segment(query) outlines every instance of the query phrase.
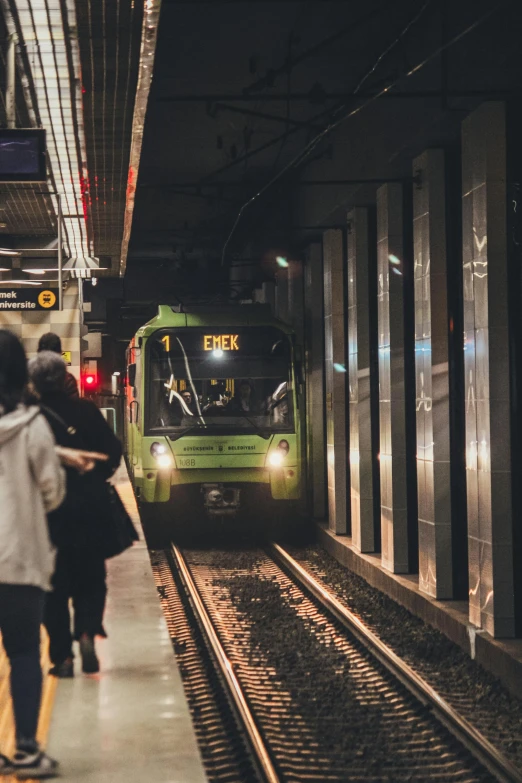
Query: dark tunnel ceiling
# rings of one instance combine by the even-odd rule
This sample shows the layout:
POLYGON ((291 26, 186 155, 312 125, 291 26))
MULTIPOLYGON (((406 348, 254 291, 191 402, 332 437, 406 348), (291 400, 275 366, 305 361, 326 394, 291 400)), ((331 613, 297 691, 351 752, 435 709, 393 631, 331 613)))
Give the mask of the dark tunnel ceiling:
POLYGON ((129 272, 134 274, 141 262, 160 262, 174 270, 181 259, 205 258, 218 268, 221 250, 242 204, 287 165, 331 119, 361 104, 385 86, 399 80, 394 90, 347 120, 317 146, 305 163, 293 169, 244 212, 229 248, 228 258, 250 256, 255 262, 269 246, 300 247, 324 225, 341 225, 346 209, 355 204, 374 203, 376 183, 317 186, 317 180, 355 180, 411 177, 411 159, 429 145, 457 143, 462 117, 486 98, 504 98, 520 88, 520 49, 518 35, 522 4, 441 0, 424 3, 369 0, 365 2, 237 2, 171 2, 163 1, 153 84, 148 109, 130 251, 129 272), (491 10, 493 14, 409 79, 399 78, 491 10), (353 93, 367 74, 357 97, 353 93), (399 35, 414 20, 403 37, 399 35))

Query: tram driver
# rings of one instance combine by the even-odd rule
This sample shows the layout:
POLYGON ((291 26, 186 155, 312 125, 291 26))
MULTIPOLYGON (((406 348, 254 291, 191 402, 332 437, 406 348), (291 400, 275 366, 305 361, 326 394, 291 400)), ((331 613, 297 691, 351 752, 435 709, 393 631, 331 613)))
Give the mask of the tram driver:
POLYGON ((227 415, 243 415, 244 413, 257 414, 261 413, 261 407, 257 398, 253 384, 248 380, 241 380, 236 383, 236 393, 228 405, 227 410, 227 415))

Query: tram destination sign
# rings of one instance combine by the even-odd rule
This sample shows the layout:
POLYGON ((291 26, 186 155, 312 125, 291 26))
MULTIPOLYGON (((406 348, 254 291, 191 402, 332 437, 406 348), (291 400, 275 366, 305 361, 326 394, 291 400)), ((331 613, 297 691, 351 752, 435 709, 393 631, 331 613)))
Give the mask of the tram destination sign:
POLYGON ((24 287, 13 287, 11 288, 0 288, 0 311, 37 311, 54 310, 58 309, 58 290, 49 288, 41 288, 29 290, 24 287))

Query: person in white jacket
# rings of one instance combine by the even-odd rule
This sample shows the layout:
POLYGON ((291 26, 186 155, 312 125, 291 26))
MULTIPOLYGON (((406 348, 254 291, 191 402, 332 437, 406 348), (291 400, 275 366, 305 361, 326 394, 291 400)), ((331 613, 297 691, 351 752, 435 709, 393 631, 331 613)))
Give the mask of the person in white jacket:
POLYGON ((16 731, 16 752, 11 760, 0 753, 0 775, 13 774, 19 779, 51 777, 57 774, 57 763, 39 748, 36 737, 41 696, 42 674, 40 663, 40 626, 42 621, 45 592, 49 590, 54 566, 54 549, 50 541, 46 515, 62 503, 65 493, 65 475, 55 451, 55 443, 49 426, 37 407, 23 405, 21 401, 27 382, 27 363, 23 347, 17 337, 7 330, 0 330, 0 634, 11 667, 10 682, 16 731))

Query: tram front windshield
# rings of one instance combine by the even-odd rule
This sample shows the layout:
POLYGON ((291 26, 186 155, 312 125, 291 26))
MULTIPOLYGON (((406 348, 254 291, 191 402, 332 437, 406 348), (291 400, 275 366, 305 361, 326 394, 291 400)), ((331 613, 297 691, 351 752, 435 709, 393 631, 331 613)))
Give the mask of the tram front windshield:
POLYGON ((288 336, 274 327, 241 327, 243 328, 161 330, 148 341, 148 406, 147 428, 150 432, 171 431, 178 435, 189 430, 229 431, 234 433, 258 431, 263 433, 294 429, 291 387, 291 348, 288 336))

